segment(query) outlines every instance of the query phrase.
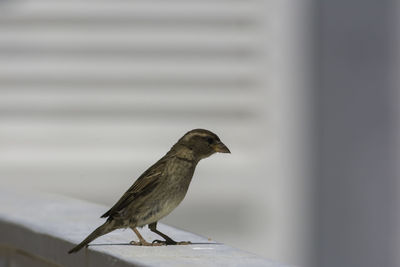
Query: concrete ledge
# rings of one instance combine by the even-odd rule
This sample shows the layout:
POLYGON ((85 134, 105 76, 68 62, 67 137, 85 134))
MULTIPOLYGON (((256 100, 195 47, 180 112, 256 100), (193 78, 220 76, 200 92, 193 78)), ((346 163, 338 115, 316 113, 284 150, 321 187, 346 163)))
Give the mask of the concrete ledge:
MULTIPOLYGON (((128 245, 136 237, 131 230, 117 230, 95 240, 92 245, 76 254, 67 254, 68 250, 78 243, 105 220, 97 218, 106 211, 107 207, 83 201, 62 196, 37 193, 18 193, 10 191, 0 191, 0 266, 123 266, 271 266, 278 267, 283 265, 259 257, 253 254, 235 249, 200 236, 177 229, 163 224, 159 224, 159 229, 177 240, 191 240, 194 245, 182 246, 140 247, 128 245)), ((159 238, 146 228, 139 230, 145 238, 149 240, 159 238)))

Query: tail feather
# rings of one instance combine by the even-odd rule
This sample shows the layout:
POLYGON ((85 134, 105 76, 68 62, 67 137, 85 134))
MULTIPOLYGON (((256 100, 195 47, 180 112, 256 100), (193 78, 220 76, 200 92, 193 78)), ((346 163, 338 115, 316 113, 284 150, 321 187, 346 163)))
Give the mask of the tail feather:
POLYGON ((73 248, 69 251, 68 252, 69 254, 77 252, 88 244, 95 239, 112 231, 116 229, 117 228, 114 228, 112 223, 108 221, 106 222, 95 230, 88 236, 79 244, 73 248))

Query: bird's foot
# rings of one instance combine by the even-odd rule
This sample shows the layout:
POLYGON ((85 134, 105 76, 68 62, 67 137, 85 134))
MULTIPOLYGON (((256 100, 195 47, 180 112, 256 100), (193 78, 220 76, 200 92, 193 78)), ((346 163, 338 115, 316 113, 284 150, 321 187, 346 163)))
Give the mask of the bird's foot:
POLYGON ((153 244, 168 245, 186 245, 193 244, 189 241, 183 241, 177 242, 171 239, 172 240, 164 240, 166 241, 159 240, 155 240, 151 243, 153 244))
POLYGON ((188 245, 193 244, 189 241, 179 241, 179 243, 178 241, 176 245, 188 245))
POLYGON ((131 245, 140 246, 160 246, 164 245, 162 244, 152 242, 154 243, 150 243, 146 241, 138 241, 140 242, 135 241, 131 241, 130 243, 131 245))

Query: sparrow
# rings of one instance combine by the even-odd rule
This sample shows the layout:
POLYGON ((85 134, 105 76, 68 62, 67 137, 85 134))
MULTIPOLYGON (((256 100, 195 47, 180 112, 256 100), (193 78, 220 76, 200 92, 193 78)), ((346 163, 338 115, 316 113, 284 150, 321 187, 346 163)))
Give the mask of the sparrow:
POLYGON ((107 218, 104 224, 96 229, 79 244, 70 250, 68 253, 74 253, 86 246, 93 240, 114 230, 124 228, 131 228, 140 241, 131 241, 132 245, 148 246, 171 245, 181 245, 190 244, 190 241, 185 241, 177 242, 165 234, 157 230, 157 222, 175 209, 185 197, 196 167, 199 161, 210 156, 216 152, 225 153, 230 153, 230 151, 221 141, 217 135, 208 130, 202 129, 195 129, 188 132, 158 161, 144 172, 124 194, 113 207, 101 216, 101 218, 107 218), (146 226, 147 224, 150 230, 165 239, 165 241, 155 240, 150 244, 142 237, 137 228, 146 226))

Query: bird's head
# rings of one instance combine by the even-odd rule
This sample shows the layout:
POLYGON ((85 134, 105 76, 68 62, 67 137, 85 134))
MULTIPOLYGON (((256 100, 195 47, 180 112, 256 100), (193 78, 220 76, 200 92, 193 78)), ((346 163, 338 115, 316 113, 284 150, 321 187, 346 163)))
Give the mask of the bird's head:
POLYGON ((224 153, 230 153, 230 151, 221 141, 218 136, 210 131, 203 129, 195 129, 188 132, 177 142, 176 146, 180 147, 183 150, 188 150, 187 153, 189 153, 195 157, 198 160, 208 157, 217 152, 224 153))

